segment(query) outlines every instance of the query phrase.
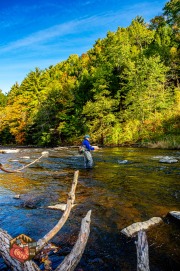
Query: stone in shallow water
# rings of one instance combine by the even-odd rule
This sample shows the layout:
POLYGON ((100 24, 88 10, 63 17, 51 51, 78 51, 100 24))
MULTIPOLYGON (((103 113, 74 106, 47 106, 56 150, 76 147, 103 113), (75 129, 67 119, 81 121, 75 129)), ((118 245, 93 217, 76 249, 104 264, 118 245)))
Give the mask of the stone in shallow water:
POLYGON ((180 211, 173 211, 169 212, 170 215, 179 220, 180 220, 180 211))
POLYGON ((128 160, 118 160, 118 163, 121 164, 127 164, 128 162, 128 160))
POLYGON ((18 193, 16 196, 15 194, 13 198, 16 199, 20 199, 20 195, 18 193))
POLYGON ((15 153, 19 152, 19 149, 13 149, 15 150, 7 149, 3 149, 5 150, 0 150, 0 153, 15 153))
POLYGON ((122 230, 121 229, 121 233, 125 234, 127 237, 131 237, 137 233, 137 232, 141 230, 145 230, 152 226, 157 224, 163 221, 162 220, 160 217, 154 217, 146 221, 142 222, 133 223, 133 224, 127 227, 122 230))
POLYGON ((159 160, 160 163, 176 163, 179 161, 173 157, 166 156, 159 160))

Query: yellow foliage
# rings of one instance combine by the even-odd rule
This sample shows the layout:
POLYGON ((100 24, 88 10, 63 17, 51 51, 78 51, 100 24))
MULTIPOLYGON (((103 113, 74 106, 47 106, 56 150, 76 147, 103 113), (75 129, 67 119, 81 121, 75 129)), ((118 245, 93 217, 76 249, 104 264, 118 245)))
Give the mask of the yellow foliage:
POLYGON ((174 56, 177 54, 177 48, 173 47, 170 49, 170 53, 173 57, 174 56))

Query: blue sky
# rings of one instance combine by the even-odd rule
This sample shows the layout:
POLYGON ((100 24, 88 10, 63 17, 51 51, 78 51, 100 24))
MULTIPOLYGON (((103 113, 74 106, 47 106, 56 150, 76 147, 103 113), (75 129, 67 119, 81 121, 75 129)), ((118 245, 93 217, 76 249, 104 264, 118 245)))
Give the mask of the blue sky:
POLYGON ((167 1, 161 0, 91 0, 5 0, 1 0, 0 7, 0 58, 1 62, 0 69, 0 89, 5 93, 9 92, 13 84, 18 81, 19 85, 29 72, 35 70, 35 67, 42 69, 48 68, 50 66, 67 59, 69 55, 74 54, 80 55, 90 49, 98 38, 104 38, 108 31, 116 31, 118 27, 127 27, 137 15, 142 16, 147 22, 155 16, 161 14, 164 6, 167 1))

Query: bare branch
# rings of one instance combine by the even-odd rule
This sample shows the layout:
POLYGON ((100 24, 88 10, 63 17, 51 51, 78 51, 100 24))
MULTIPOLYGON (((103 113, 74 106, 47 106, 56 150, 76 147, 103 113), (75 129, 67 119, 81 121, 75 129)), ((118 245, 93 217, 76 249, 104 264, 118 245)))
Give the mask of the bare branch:
POLYGON ((43 238, 38 240, 37 243, 37 251, 39 251, 45 246, 48 241, 52 239, 63 226, 67 220, 69 216, 71 210, 73 206, 75 199, 75 192, 77 184, 79 172, 78 170, 74 172, 74 177, 70 193, 68 194, 68 198, 66 208, 62 216, 58 222, 54 227, 54 228, 47 233, 43 238))
POLYGON ((4 168, 2 164, 0 162, 0 169, 5 172, 10 173, 17 173, 19 171, 13 170, 9 170, 4 168))
POLYGON ((54 270, 57 271, 73 271, 79 262, 81 258, 83 253, 89 236, 90 230, 90 223, 91 209, 84 218, 83 220, 82 218, 81 228, 78 237, 78 239, 75 244, 70 254, 66 256, 62 263, 54 270))

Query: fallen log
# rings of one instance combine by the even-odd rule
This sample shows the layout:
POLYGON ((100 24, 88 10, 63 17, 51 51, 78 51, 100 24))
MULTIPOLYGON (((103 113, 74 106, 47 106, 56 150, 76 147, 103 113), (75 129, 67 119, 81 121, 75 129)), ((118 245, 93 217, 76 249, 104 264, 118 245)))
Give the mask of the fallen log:
POLYGON ((5 172, 8 173, 17 173, 19 171, 13 170, 9 170, 4 168, 2 164, 0 162, 0 169, 5 172))
POLYGON ((49 240, 53 238, 58 231, 62 228, 66 221, 74 204, 75 198, 75 191, 76 189, 79 172, 80 171, 75 171, 74 177, 70 193, 68 194, 68 198, 66 208, 61 218, 52 230, 47 233, 43 238, 38 240, 37 243, 37 251, 40 251, 46 244, 49 240))
POLYGON ((91 211, 89 211, 86 216, 82 221, 81 225, 81 229, 79 233, 78 239, 75 244, 70 254, 66 256, 62 263, 54 270, 57 271, 72 271, 75 269, 81 258, 85 248, 89 236, 90 230, 90 221, 91 211))
POLYGON ((10 173, 18 173, 22 171, 24 169, 37 162, 43 157, 48 157, 49 153, 50 152, 45 151, 41 153, 41 156, 30 163, 16 170, 11 170, 5 169, 1 163, 0 164, 0 169, 5 172, 10 173))
POLYGON ((135 241, 137 253, 137 271, 148 271, 150 270, 149 265, 149 252, 147 239, 146 234, 144 231, 140 230, 138 233, 138 240, 136 243, 135 241))

